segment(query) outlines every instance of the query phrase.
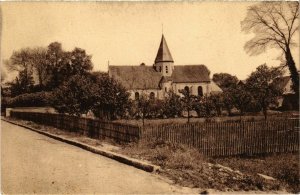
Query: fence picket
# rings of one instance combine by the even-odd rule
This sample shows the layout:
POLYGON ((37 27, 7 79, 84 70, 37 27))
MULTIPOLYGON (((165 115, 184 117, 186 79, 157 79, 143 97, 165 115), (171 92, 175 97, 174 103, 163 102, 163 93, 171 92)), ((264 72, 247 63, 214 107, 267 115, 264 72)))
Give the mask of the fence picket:
POLYGON ((182 124, 168 124, 152 126, 146 126, 142 129, 141 127, 132 125, 97 120, 93 119, 81 118, 67 115, 47 113, 40 113, 12 111, 10 116, 21 119, 33 121, 39 123, 45 124, 70 131, 72 131, 95 138, 102 139, 109 138, 121 142, 129 142, 141 139, 151 140, 159 138, 174 143, 185 144, 191 147, 198 148, 204 155, 211 156, 224 156, 242 154, 254 154, 280 152, 295 152, 299 151, 299 121, 296 119, 278 119, 271 121, 233 122, 219 122, 215 123, 211 122, 182 124))

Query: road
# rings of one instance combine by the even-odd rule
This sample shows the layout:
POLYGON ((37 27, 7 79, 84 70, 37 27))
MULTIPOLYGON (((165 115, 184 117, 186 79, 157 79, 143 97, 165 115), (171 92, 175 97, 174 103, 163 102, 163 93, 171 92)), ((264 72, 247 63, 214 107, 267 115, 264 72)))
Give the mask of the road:
POLYGON ((71 194, 80 193, 84 194, 89 193, 127 193, 191 193, 190 189, 184 189, 170 184, 167 180, 155 175, 120 163, 102 156, 94 154, 79 148, 55 140, 31 131, 27 129, 2 121, 1 122, 1 190, 3 194, 20 193, 40 193, 47 194, 58 193, 71 194))

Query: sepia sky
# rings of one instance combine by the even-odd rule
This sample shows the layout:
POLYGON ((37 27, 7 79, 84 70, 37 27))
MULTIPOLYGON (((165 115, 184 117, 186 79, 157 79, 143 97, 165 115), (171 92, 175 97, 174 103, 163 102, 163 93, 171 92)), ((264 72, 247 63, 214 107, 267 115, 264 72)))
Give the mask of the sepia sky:
MULTIPOLYGON (((240 79, 245 79, 258 65, 266 63, 271 66, 277 66, 281 62, 276 58, 281 54, 280 50, 273 49, 263 54, 256 56, 249 56, 243 49, 244 43, 251 38, 254 34, 244 34, 241 30, 240 23, 246 15, 247 6, 252 5, 253 2, 133 2, 85 2, 26 2, 1 2, 2 14, 1 53, 1 60, 9 58, 14 50, 26 47, 46 46, 55 41, 61 42, 64 50, 72 50, 75 46, 85 49, 91 55, 95 70, 107 71, 107 61, 109 60, 111 65, 138 65, 143 62, 149 65, 153 65, 160 41, 163 23, 163 32, 176 65, 204 64, 210 69, 211 74, 225 72, 235 75, 240 79)), ((298 68, 299 66, 299 48, 294 48, 293 54, 298 68)))

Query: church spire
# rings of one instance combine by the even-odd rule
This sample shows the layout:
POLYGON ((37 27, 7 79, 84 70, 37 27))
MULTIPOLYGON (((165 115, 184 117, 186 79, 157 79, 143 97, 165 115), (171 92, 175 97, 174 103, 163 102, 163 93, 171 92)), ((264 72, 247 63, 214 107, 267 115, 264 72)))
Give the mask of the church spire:
POLYGON ((162 33, 162 36, 159 48, 156 56, 155 63, 155 64, 161 62, 174 62, 171 54, 166 42, 164 35, 162 33))
POLYGON ((166 42, 164 35, 162 33, 162 36, 159 48, 156 56, 155 61, 154 67, 156 71, 161 72, 163 76, 171 76, 174 69, 173 62, 174 64, 174 61, 171 54, 166 42))

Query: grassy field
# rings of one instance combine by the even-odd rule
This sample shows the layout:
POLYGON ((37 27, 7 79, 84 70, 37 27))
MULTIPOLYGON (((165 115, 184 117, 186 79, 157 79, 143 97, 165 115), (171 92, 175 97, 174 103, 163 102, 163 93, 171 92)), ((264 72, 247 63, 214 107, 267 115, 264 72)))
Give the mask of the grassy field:
MULTIPOLYGON (((240 119, 240 116, 226 116, 206 118, 190 118, 190 123, 197 122, 203 122, 207 121, 216 122, 237 121, 243 120, 244 121, 259 121, 264 120, 264 116, 260 113, 254 113, 254 114, 242 116, 240 119)), ((185 117, 179 117, 181 118, 176 118, 156 119, 145 119, 145 125, 158 125, 162 124, 187 123, 187 118, 185 117)), ((282 113, 274 112, 270 112, 268 118, 268 120, 275 120, 281 118, 289 118, 297 115, 300 112, 286 112, 282 113)), ((128 119, 130 120, 125 119, 121 119, 119 120, 115 120, 115 122, 119 122, 129 124, 138 125, 142 126, 142 119, 128 119)))
POLYGON ((225 166, 229 166, 234 169, 240 170, 241 172, 248 173, 259 173, 274 177, 280 181, 284 185, 285 185, 288 191, 294 193, 299 193, 300 191, 299 157, 299 153, 288 153, 290 154, 264 155, 256 156, 236 157, 216 158, 208 160, 213 163, 217 163, 221 164, 225 166))
POLYGON ((120 152, 133 157, 149 161, 162 167, 161 173, 183 186, 203 188, 201 189, 209 188, 222 191, 259 191, 272 192, 281 190, 293 193, 299 192, 299 169, 298 154, 282 154, 266 156, 247 157, 241 158, 236 157, 220 158, 205 158, 195 149, 189 148, 183 145, 174 144, 159 140, 154 140, 150 142, 141 142, 137 144, 125 146, 120 152), (275 178, 277 180, 268 180, 259 176, 258 173, 267 175, 275 178))

